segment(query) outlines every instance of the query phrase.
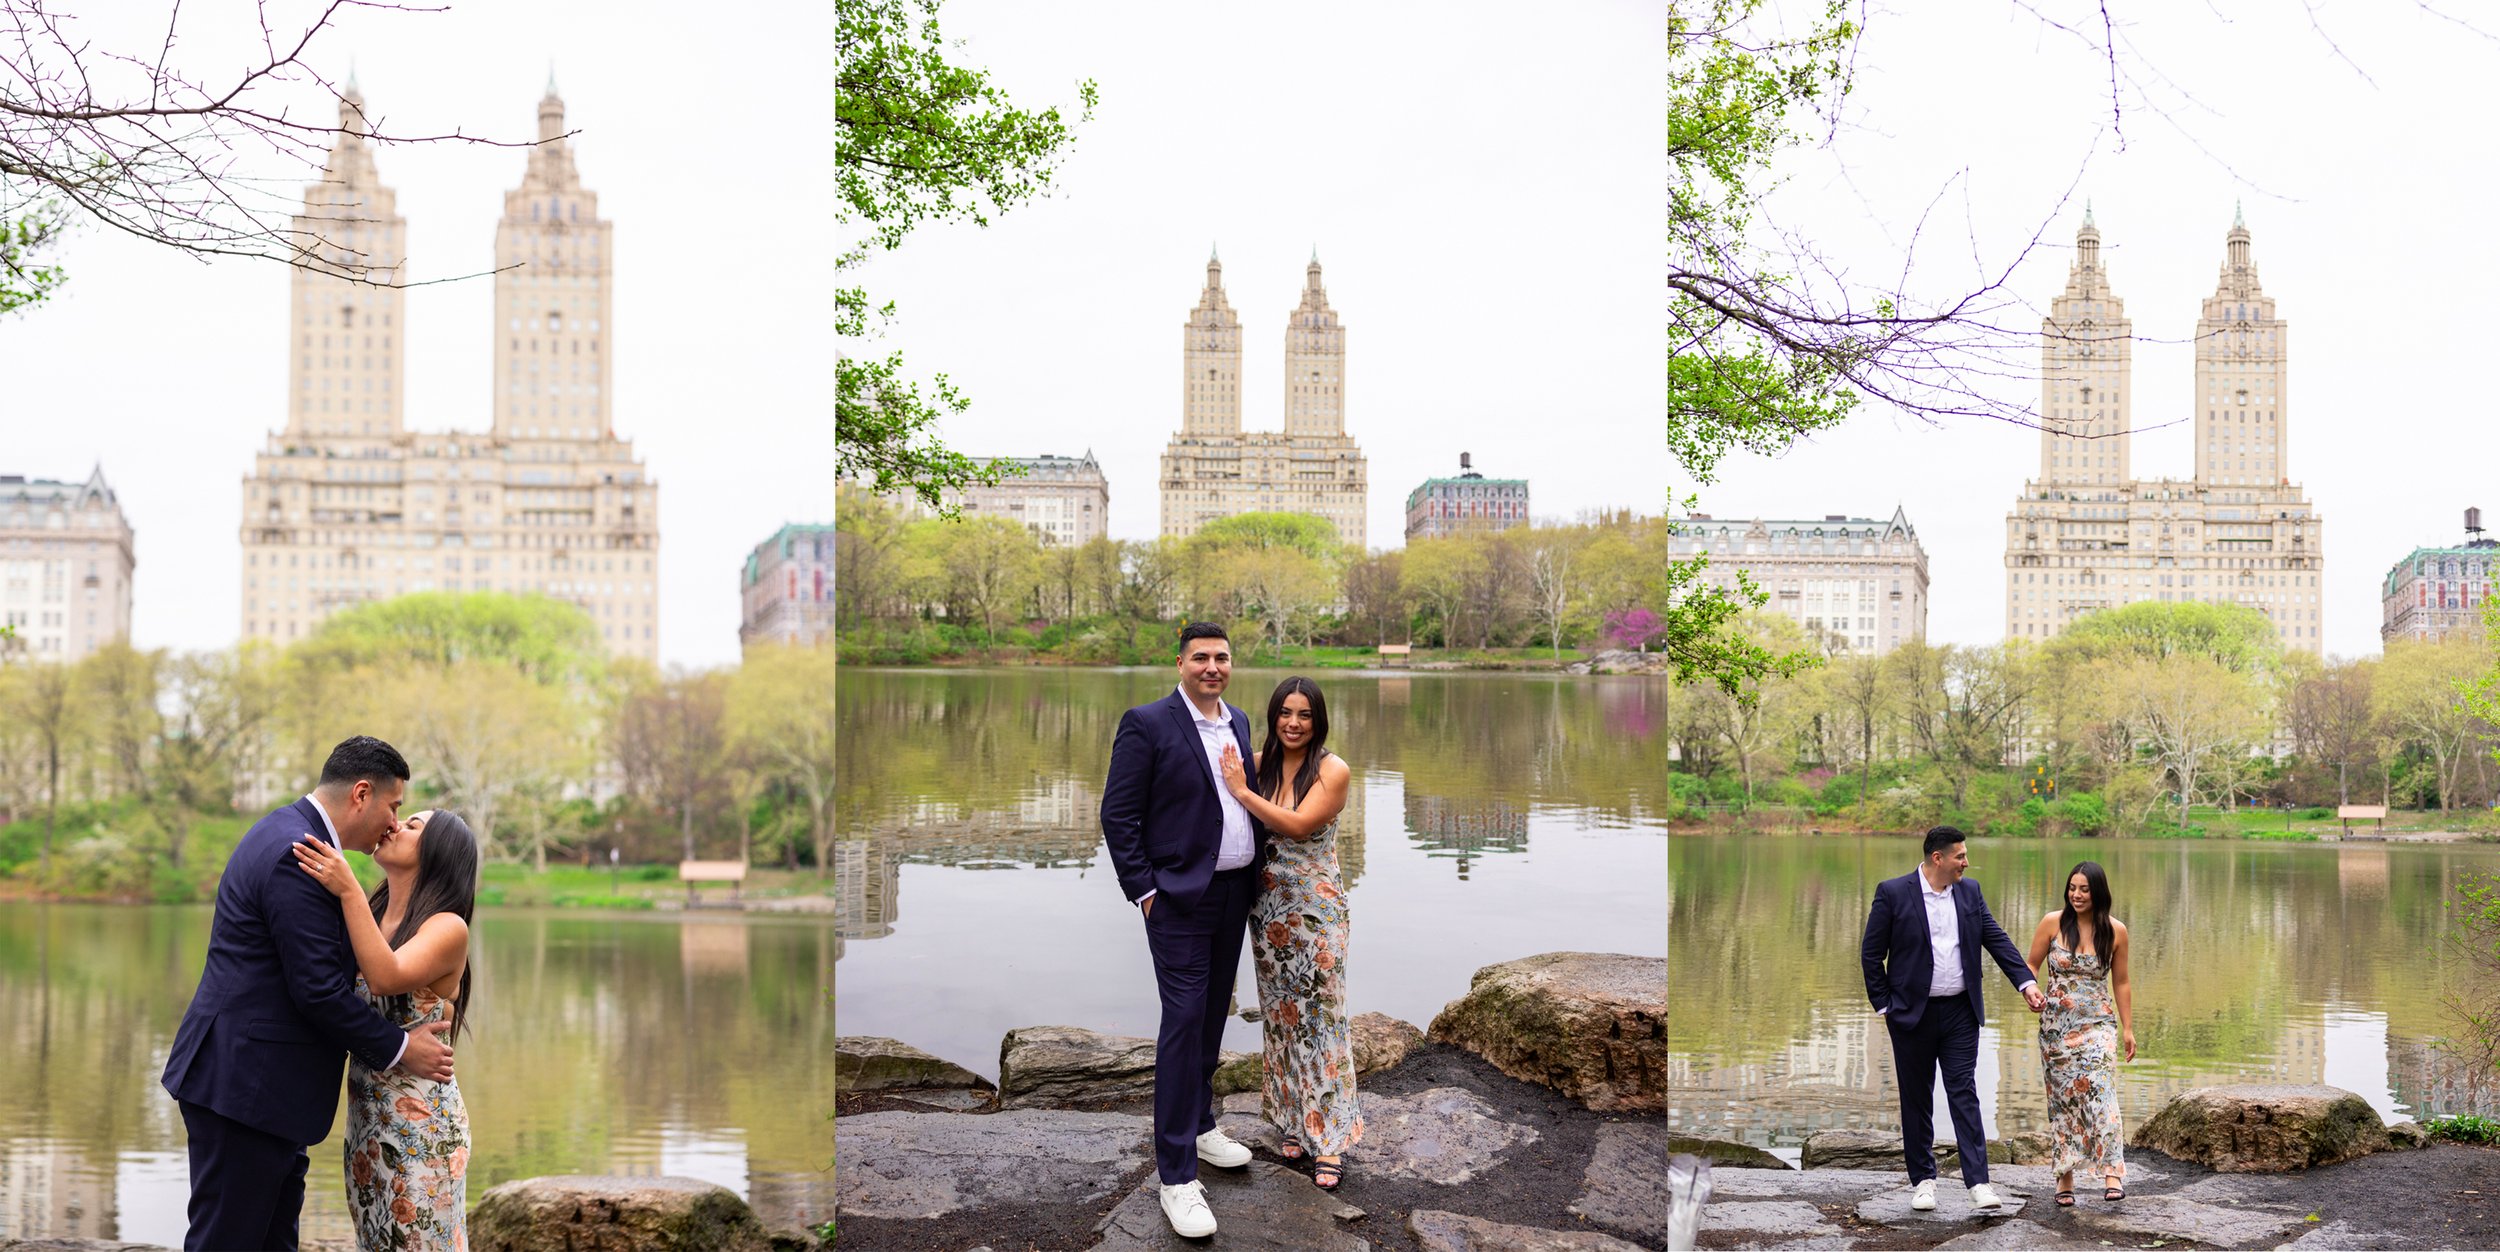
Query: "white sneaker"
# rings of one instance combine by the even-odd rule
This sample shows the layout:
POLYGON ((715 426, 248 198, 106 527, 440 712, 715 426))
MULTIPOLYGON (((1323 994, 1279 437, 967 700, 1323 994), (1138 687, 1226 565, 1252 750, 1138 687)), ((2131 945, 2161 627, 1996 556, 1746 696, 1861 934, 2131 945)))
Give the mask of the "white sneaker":
POLYGON ((1975 1209, 1997 1209, 2004 1203, 1990 1183, 1975 1184, 1969 1188, 1970 1202, 1975 1209))
POLYGON ((1911 1209, 1919 1211, 1929 1211, 1936 1208, 1936 1183, 1934 1179, 1920 1181, 1915 1185, 1911 1202, 1911 1209))
POLYGON ((1196 1139, 1197 1153, 1204 1162, 1225 1168, 1237 1168, 1247 1165, 1253 1158, 1252 1150, 1230 1139, 1220 1129, 1209 1131, 1196 1139))
POLYGON ((1216 1233, 1218 1224, 1205 1199, 1202 1182, 1194 1180, 1188 1183, 1175 1185, 1167 1184, 1160 1185, 1160 1203, 1168 1222, 1175 1233, 1185 1237, 1206 1237, 1216 1233))

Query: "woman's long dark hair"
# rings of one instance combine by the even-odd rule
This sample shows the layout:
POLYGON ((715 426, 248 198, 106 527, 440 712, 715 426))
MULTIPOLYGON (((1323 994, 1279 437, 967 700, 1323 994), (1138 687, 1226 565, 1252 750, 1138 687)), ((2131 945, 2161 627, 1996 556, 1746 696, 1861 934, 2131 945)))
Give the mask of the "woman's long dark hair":
POLYGON ((2079 918, 2068 897, 2073 877, 2080 872, 2086 879, 2094 915, 2094 945, 2098 960, 2105 971, 2111 969, 2114 958, 2114 926, 2111 915, 2111 893, 2104 870, 2098 863, 2089 860, 2078 863, 2060 883, 2061 909, 2059 927, 2062 940, 2070 954, 2079 952, 2079 918))
MULTIPOLYGON (((409 906, 396 932, 385 937, 394 950, 415 935, 426 919, 437 913, 451 913, 473 927, 474 899, 480 860, 476 836, 462 818, 446 810, 435 809, 423 827, 409 906)), ((451 1006, 451 1037, 456 1037, 465 1025, 471 986, 471 964, 465 957, 460 982, 451 1006)), ((387 882, 370 896, 370 904, 377 926, 382 921, 391 900, 387 882)), ((410 997, 406 994, 389 998, 394 1014, 406 1014, 410 997)))
POLYGON ((1316 683, 1299 675, 1286 677, 1274 689, 1267 707, 1266 722, 1267 735, 1260 758, 1257 785, 1258 792, 1280 806, 1287 801, 1282 789, 1284 752, 1276 728, 1285 711, 1285 698, 1296 693, 1305 696, 1311 713, 1311 734, 1305 749, 1305 757, 1295 776, 1292 793, 1296 801, 1307 795, 1319 776, 1319 766, 1330 726, 1325 701, 1316 683))

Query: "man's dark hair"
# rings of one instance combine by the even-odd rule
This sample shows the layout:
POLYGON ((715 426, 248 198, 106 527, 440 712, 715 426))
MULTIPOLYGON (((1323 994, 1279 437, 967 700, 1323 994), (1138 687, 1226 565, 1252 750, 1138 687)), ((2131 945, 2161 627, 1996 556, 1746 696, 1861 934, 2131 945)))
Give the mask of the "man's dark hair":
POLYGON ((320 775, 319 786, 350 786, 359 781, 370 781, 378 788, 389 777, 405 782, 410 778, 409 767, 399 752, 386 742, 370 736, 358 735, 343 741, 335 747, 327 759, 320 775))
POLYGON ((1923 858, 1948 850, 1954 845, 1968 841, 1965 833, 1949 825, 1940 825, 1927 830, 1924 840, 1923 858))
POLYGON ((1178 644, 1178 654, 1186 655, 1192 641, 1204 638, 1217 638, 1229 642, 1229 633, 1224 626, 1212 622, 1199 621, 1186 624, 1180 630, 1178 644))

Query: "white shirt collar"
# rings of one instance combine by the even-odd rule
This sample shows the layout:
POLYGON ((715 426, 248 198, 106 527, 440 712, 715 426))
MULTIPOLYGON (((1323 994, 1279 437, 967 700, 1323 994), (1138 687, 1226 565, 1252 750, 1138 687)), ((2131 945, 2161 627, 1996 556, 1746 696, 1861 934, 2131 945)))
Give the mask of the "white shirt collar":
POLYGON ((1207 718, 1200 712, 1183 685, 1176 684, 1176 690, 1188 708, 1194 720, 1203 725, 1230 725, 1231 715, 1229 705, 1219 698, 1218 705, 1219 709, 1218 716, 1212 719, 1207 718))
POLYGON ((332 846, 343 851, 343 846, 333 823, 325 808, 314 794, 308 793, 304 798, 320 816, 326 833, 332 846))
POLYGON ((1931 887, 1926 877, 1923 867, 1914 871, 1923 894, 1930 897, 1950 894, 1953 885, 1950 881, 1941 889, 1931 887))

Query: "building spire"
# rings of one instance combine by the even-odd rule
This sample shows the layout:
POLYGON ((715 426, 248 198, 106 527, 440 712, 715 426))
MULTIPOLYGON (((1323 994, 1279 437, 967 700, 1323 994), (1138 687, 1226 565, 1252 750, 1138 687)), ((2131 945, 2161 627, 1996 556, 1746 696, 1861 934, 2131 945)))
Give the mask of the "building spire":
POLYGON ((549 65, 549 70, 545 94, 549 98, 555 98, 559 95, 553 62, 551 57, 549 65))
POLYGON ((2245 229, 2244 215, 2241 201, 2235 197, 2235 204, 2234 227, 2238 229, 2245 229))
POLYGON ((1211 241, 1210 248, 1210 264, 1220 264, 1220 259, 1216 242, 1211 241))
POLYGON ((345 86, 347 92, 354 93, 359 92, 357 76, 354 58, 352 56, 345 86))
POLYGON ((1309 265, 1315 267, 1319 265, 1319 260, 1317 254, 1316 243, 1314 242, 1312 246, 1311 255, 1309 265))
POLYGON ((2083 224, 2086 227, 2094 227, 2094 217, 2090 199, 2087 197, 2086 205, 2083 224))

